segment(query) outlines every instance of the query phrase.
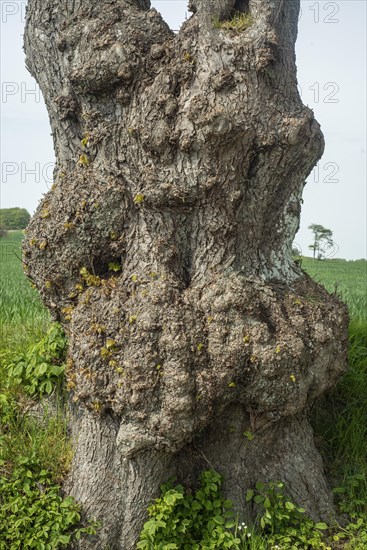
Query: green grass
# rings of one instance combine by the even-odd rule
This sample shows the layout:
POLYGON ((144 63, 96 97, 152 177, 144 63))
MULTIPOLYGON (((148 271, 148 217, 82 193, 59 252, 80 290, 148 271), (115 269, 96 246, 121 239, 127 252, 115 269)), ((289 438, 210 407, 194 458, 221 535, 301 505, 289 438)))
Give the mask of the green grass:
POLYGON ((42 304, 38 294, 23 274, 21 255, 21 241, 23 236, 21 231, 11 231, 4 237, 0 238, 0 291, 1 295, 0 312, 0 349, 9 348, 25 351, 30 344, 40 339, 49 326, 51 320, 49 314, 42 304))
MULTIPOLYGON (((314 428, 319 438, 323 452, 325 462, 332 477, 342 480, 357 474, 362 474, 367 477, 367 322, 355 319, 350 322, 349 331, 349 370, 332 391, 321 400, 315 408, 313 419, 314 428)), ((367 489, 365 493, 366 511, 367 514, 367 489)))
POLYGON ((240 12, 236 12, 231 19, 222 20, 217 17, 213 17, 213 22, 214 28, 222 29, 231 31, 242 32, 248 29, 254 22, 253 17, 249 14, 242 13, 240 12))
MULTIPOLYGON (((367 476, 367 260, 354 261, 334 260, 313 261, 309 258, 302 258, 302 267, 318 282, 323 285, 331 292, 335 292, 348 306, 350 315, 349 336, 349 371, 329 394, 316 407, 314 417, 314 427, 322 444, 325 461, 332 475, 342 480, 360 474, 367 476)), ((364 490, 367 513, 367 486, 364 490)))
MULTIPOLYGON (((9 367, 13 360, 25 354, 44 338, 52 325, 51 320, 37 293, 23 273, 21 255, 21 241, 23 236, 21 231, 12 231, 0 239, 0 287, 1 293, 0 316, 1 321, 0 342, 0 409, 2 424, 7 426, 4 432, 0 429, 0 459, 10 464, 12 456, 37 456, 44 468, 50 468, 56 479, 60 478, 70 457, 70 446, 66 437, 66 420, 61 416, 45 418, 41 426, 30 416, 24 413, 37 403, 37 397, 32 399, 21 385, 16 382, 15 377, 11 377, 9 367)), ((47 352, 46 348, 42 351, 47 352)))
POLYGON ((349 334, 349 369, 347 373, 332 390, 317 403, 313 410, 312 423, 330 481, 336 487, 336 492, 341 498, 341 511, 349 516, 353 523, 344 531, 347 541, 343 547, 347 550, 361 550, 367 548, 367 262, 363 260, 354 261, 336 260, 313 261, 309 258, 302 258, 302 267, 318 282, 323 285, 331 292, 335 292, 348 306, 350 315, 349 334))
MULTIPOLYGON (((61 482, 70 468, 72 457, 72 448, 67 433, 67 424, 66 419, 61 410, 55 415, 47 413, 47 406, 45 409, 43 418, 41 422, 32 416, 24 414, 24 401, 20 400, 21 405, 13 403, 12 413, 8 418, 7 428, 1 436, 0 449, 0 460, 7 470, 11 471, 20 457, 37 457, 41 468, 49 472, 53 481, 57 483, 61 482)), ((4 418, 4 406, 0 406, 1 417, 4 418)), ((29 400, 28 405, 34 405, 29 400)))
POLYGON ((358 319, 367 322, 367 260, 350 261, 342 260, 330 260, 314 261, 310 258, 303 257, 301 261, 302 268, 313 278, 324 286, 329 292, 337 294, 341 299, 347 303, 349 310, 351 319, 358 319))

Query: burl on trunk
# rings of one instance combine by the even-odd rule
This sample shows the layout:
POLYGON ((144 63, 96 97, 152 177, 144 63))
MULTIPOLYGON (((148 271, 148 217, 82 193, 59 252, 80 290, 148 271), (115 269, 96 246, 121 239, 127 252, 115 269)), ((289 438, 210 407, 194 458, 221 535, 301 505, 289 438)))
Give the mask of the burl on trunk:
POLYGON ((284 480, 293 498, 317 518, 332 514, 332 502, 324 479, 322 465, 307 418, 307 409, 345 371, 347 342, 345 307, 304 274, 291 258, 291 245, 299 224, 301 196, 305 180, 323 152, 323 136, 311 110, 302 104, 297 88, 295 54, 299 0, 193 0, 190 6, 194 14, 175 35, 146 0, 29 0, 25 41, 27 65, 42 89, 50 117, 57 160, 54 185, 42 201, 26 233, 24 252, 28 273, 56 318, 61 320, 70 338, 68 374, 75 459, 65 487, 83 506, 86 513, 103 521, 97 542, 83 541, 83 549, 133 549, 144 520, 147 503, 158 494, 159 485, 175 472, 184 481, 211 464, 225 477, 224 493, 235 501, 237 509, 245 512, 244 491, 258 480, 284 480), (240 32, 226 29, 224 23, 232 18, 235 9, 248 14, 248 28, 240 32), (255 435, 250 442, 243 432, 255 435))

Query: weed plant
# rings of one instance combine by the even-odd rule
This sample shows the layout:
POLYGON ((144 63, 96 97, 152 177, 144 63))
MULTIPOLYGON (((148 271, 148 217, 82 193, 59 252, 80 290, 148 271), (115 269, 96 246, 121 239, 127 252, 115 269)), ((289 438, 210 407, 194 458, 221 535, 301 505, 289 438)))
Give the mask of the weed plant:
POLYGON ((23 275, 20 254, 21 232, 9 232, 0 242, 0 288, 2 298, 0 308, 0 527, 0 550, 20 550, 24 548, 34 548, 38 550, 48 550, 65 547, 85 534, 93 535, 96 531, 96 523, 82 525, 80 509, 71 497, 62 497, 59 485, 65 477, 72 461, 72 450, 67 434, 67 423, 62 404, 63 371, 66 348, 66 338, 59 325, 52 323, 36 292, 23 275), (42 396, 53 394, 53 404, 41 406, 38 402, 42 396))
POLYGON ((223 498, 221 492, 222 478, 217 472, 210 470, 202 473, 199 486, 193 495, 181 485, 174 486, 171 481, 161 487, 161 495, 148 509, 149 519, 145 524, 136 548, 143 550, 185 550, 230 549, 235 550, 266 549, 328 549, 323 532, 328 528, 325 523, 315 523, 305 516, 305 510, 296 506, 285 494, 284 483, 258 483, 255 489, 247 491, 246 501, 253 503, 257 510, 257 520, 251 528, 235 519, 232 502, 223 498))
POLYGON ((214 28, 221 29, 229 31, 234 31, 239 33, 244 31, 248 29, 253 23, 253 19, 251 15, 239 12, 237 12, 230 18, 232 19, 222 20, 218 17, 213 17, 213 24, 214 28))
POLYGON ((11 472, 6 472, 0 462, 0 550, 21 550, 25 548, 34 548, 38 550, 50 550, 67 546, 73 540, 79 540, 83 534, 96 534, 96 524, 91 524, 85 527, 80 526, 81 518, 79 508, 71 497, 64 498, 60 495, 59 488, 54 482, 50 473, 41 467, 40 462, 33 455, 18 457, 11 472))

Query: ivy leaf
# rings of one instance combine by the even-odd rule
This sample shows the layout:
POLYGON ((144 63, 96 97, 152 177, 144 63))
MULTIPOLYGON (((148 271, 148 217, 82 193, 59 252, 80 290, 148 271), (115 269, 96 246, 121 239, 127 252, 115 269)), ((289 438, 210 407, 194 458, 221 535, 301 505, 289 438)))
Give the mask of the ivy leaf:
POLYGON ((269 509, 271 507, 271 503, 269 498, 267 496, 264 501, 263 505, 265 509, 269 509))
POLYGON ((235 522, 233 521, 229 521, 225 523, 226 530, 227 529, 233 529, 231 528, 235 527, 235 522))
POLYGON ((321 530, 326 530, 328 529, 328 525, 326 523, 322 522, 319 522, 315 524, 315 528, 321 530))
POLYGON ((214 522, 219 525, 224 525, 225 522, 223 517, 221 516, 215 516, 213 519, 214 522))

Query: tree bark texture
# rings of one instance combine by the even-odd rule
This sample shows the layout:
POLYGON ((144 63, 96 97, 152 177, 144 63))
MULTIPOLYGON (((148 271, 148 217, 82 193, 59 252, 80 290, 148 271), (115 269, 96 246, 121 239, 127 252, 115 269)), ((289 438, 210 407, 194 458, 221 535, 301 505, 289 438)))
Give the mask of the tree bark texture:
POLYGON ((38 81, 47 104, 57 159, 54 187, 44 197, 29 226, 24 245, 24 257, 29 277, 35 282, 44 301, 70 334, 68 373, 75 458, 66 488, 82 505, 87 515, 99 518, 103 524, 97 540, 83 541, 82 549, 133 549, 143 523, 147 504, 158 495, 160 483, 175 473, 189 483, 195 473, 212 465, 225 476, 225 493, 247 515, 244 493, 255 481, 284 480, 292 497, 317 519, 332 514, 332 504, 306 412, 319 396, 333 386, 346 367, 347 317, 344 306, 305 275, 291 258, 292 241, 299 225, 301 197, 305 180, 324 150, 323 136, 311 110, 302 104, 297 88, 295 54, 299 0, 196 0, 189 3, 194 13, 176 36, 146 0, 29 0, 25 40, 27 66, 38 81), (251 14, 252 24, 243 32, 228 31, 213 24, 213 18, 230 19, 235 9, 251 14), (251 432, 255 438, 250 442, 243 433, 251 432))

